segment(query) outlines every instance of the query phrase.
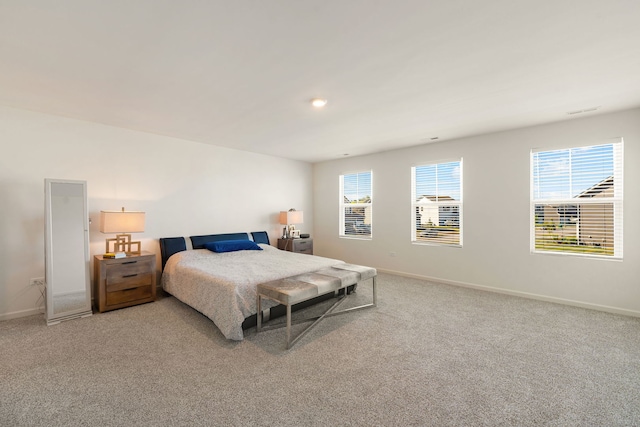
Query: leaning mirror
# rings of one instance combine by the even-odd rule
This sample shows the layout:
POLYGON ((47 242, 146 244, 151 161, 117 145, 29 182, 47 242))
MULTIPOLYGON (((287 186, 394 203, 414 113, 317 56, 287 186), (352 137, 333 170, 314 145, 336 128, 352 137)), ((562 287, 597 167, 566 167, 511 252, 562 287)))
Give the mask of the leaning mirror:
POLYGON ((80 181, 45 179, 45 272, 46 294, 46 316, 47 324, 51 325, 73 318, 92 315, 91 305, 87 201, 86 182, 80 181))

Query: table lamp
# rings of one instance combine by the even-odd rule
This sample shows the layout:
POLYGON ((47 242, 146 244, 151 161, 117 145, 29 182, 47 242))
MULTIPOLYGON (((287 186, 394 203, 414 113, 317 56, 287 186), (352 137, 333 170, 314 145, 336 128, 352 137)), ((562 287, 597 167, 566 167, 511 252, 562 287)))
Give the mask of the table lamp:
POLYGON ((279 218, 279 223, 286 226, 283 230, 283 238, 294 238, 297 233, 295 231, 295 224, 303 224, 303 211, 298 211, 292 208, 288 211, 281 211, 279 218))
POLYGON ((141 241, 131 241, 131 233, 144 232, 145 220, 145 212, 137 211, 125 211, 123 206, 122 211, 101 211, 100 232, 107 234, 116 234, 116 238, 106 239, 106 252, 133 254, 141 254, 141 241), (113 250, 110 250, 110 243, 113 242, 113 250))

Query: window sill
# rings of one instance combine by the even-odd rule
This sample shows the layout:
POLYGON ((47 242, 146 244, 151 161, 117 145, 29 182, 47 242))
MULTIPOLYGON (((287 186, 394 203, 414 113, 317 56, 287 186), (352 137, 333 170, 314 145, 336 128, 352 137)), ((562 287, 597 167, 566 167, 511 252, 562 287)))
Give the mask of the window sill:
POLYGON ((623 261, 623 256, 612 256, 602 255, 583 253, 563 252, 557 251, 547 251, 533 250, 529 253, 532 255, 555 256, 576 257, 581 258, 585 258, 601 260, 616 261, 623 261))
POLYGON ((427 246, 444 247, 461 248, 464 247, 460 244, 450 244, 425 242, 411 241, 412 245, 421 246, 427 246))

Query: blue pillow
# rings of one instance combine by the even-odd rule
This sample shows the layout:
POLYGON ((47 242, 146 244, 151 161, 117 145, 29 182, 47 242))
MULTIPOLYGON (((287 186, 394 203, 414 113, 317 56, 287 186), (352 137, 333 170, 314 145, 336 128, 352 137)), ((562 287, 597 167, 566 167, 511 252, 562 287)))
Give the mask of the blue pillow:
POLYGON ((250 240, 222 240, 224 241, 209 242, 204 244, 204 247, 209 250, 218 253, 231 252, 235 251, 248 250, 264 250, 254 242, 250 240))

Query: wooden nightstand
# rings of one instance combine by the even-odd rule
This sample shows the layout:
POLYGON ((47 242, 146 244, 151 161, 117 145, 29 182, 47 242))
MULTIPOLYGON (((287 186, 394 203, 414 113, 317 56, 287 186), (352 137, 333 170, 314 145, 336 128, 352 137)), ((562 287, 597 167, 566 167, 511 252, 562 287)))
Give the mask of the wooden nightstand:
POLYGON ((94 260, 94 297, 97 310, 102 312, 154 301, 156 294, 156 255, 148 252, 143 252, 139 255, 131 255, 124 258, 114 259, 105 258, 101 255, 95 255, 94 260))
POLYGON ((298 239, 278 239, 278 249, 285 250, 293 252, 313 255, 313 238, 300 238, 298 239))

